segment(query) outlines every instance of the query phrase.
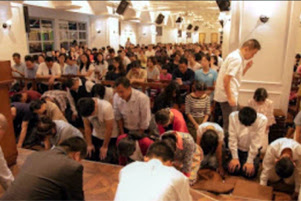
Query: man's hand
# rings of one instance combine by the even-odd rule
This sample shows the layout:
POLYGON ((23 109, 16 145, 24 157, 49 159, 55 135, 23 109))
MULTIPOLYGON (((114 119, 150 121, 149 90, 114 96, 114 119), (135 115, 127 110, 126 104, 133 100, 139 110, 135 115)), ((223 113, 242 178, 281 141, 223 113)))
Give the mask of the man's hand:
POLYGON ((231 107, 235 107, 236 105, 236 100, 232 97, 231 96, 229 100, 228 98, 228 102, 231 107))
POLYGON ((17 146, 17 148, 22 148, 22 144, 20 143, 18 143, 17 146))
POLYGON ((87 153, 88 157, 91 157, 92 155, 92 150, 94 153, 95 149, 95 148, 93 144, 91 144, 87 146, 87 153))
POLYGON ((196 124, 194 126, 197 131, 199 127, 199 126, 200 125, 196 124))
POLYGON ((51 78, 50 76, 49 83, 51 86, 54 82, 55 78, 53 75, 51 78))
POLYGON ((236 168, 240 169, 241 166, 239 160, 237 159, 232 159, 229 164, 228 167, 230 173, 233 173, 236 169, 236 168))
POLYGON ((243 167, 243 171, 245 171, 247 176, 253 176, 255 172, 254 164, 252 163, 245 163, 243 167))
POLYGON ((299 192, 294 192, 292 195, 292 200, 298 200, 298 198, 299 192))
POLYGON ((107 155, 108 147, 102 146, 100 149, 100 156, 99 156, 101 160, 104 160, 105 159, 107 155))

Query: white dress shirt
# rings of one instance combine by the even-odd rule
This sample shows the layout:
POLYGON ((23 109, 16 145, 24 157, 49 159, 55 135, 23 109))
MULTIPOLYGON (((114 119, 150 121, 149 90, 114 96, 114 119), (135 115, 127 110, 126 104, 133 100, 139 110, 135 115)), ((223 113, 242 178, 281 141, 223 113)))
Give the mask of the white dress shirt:
POLYGON ((238 159, 238 149, 245 152, 248 152, 248 156, 247 163, 253 163, 255 158, 258 153, 258 150, 261 146, 261 136, 265 134, 265 131, 267 123, 267 119, 263 114, 257 113, 257 118, 255 122, 250 126, 247 127, 240 123, 238 115, 239 113, 237 110, 236 112, 232 112, 229 117, 229 146, 232 156, 233 159, 238 159))
POLYGON ((150 104, 150 100, 148 96, 141 92, 137 90, 132 88, 132 93, 130 98, 128 102, 119 97, 120 96, 116 93, 114 96, 113 102, 115 115, 115 118, 117 121, 123 119, 124 123, 124 127, 129 130, 140 130, 140 129, 144 130, 148 129, 151 118, 150 104))
POLYGON ((148 162, 135 162, 125 167, 120 171, 119 176, 119 183, 115 197, 115 201, 177 201, 175 200, 184 201, 188 201, 192 200, 190 195, 189 188, 190 190, 188 179, 180 172, 173 167, 164 166, 161 161, 157 159, 153 159, 148 162))
POLYGON ((301 153, 301 146, 299 143, 292 139, 284 138, 280 138, 271 143, 267 149, 263 162, 263 169, 260 178, 260 184, 263 185, 267 185, 268 180, 269 181, 275 181, 280 180, 280 177, 276 174, 275 169, 276 160, 280 158, 281 154, 284 149, 289 148, 292 150, 292 154, 293 154, 292 158, 296 165, 294 173, 291 177, 291 179, 288 178, 284 180, 287 184, 291 182, 286 182, 286 180, 290 180, 293 179, 295 183, 295 192, 299 192, 300 187, 301 167, 300 161, 301 153))
POLYGON ((4 157, 4 155, 2 151, 2 149, 0 146, 0 183, 5 190, 11 185, 14 180, 14 178, 11 171, 10 170, 7 165, 7 163, 4 157))
POLYGON ((229 54, 220 69, 217 80, 216 85, 215 91, 214 100, 218 102, 226 102, 228 101, 224 85, 224 76, 227 75, 233 76, 230 82, 230 87, 232 95, 235 99, 237 103, 238 99, 239 88, 241 84, 241 79, 243 75, 244 64, 244 60, 241 54, 239 49, 237 49, 237 50, 229 54))
MULTIPOLYGON (((40 64, 36 73, 38 75, 44 76, 48 76, 50 75, 49 73, 49 69, 46 64, 45 62, 44 62, 40 64)), ((59 64, 55 62, 54 61, 52 68, 50 69, 52 74, 51 75, 57 76, 61 75, 61 68, 59 64)))

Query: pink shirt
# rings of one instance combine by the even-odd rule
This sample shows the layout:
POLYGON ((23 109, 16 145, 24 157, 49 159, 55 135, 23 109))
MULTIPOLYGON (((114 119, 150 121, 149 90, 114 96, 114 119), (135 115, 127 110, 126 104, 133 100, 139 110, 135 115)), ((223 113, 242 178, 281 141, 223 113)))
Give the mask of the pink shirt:
POLYGON ((160 76, 160 80, 172 80, 172 75, 169 73, 168 73, 165 75, 161 73, 160 76))
MULTIPOLYGON (((188 131, 186 123, 183 116, 181 112, 180 112, 176 109, 170 109, 170 110, 174 115, 173 126, 173 130, 176 131, 180 132, 189 133, 189 131, 188 131)), ((160 135, 164 133, 165 132, 165 128, 161 125, 158 125, 158 128, 160 135)))

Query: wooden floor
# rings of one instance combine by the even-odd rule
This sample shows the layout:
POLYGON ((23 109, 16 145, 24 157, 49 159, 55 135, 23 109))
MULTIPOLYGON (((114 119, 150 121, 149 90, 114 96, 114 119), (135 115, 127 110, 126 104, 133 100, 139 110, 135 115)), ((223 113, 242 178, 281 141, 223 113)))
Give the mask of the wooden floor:
MULTIPOLYGON (((88 161, 84 160, 82 163, 84 166, 84 186, 85 200, 89 201, 90 200, 113 200, 117 188, 118 182, 118 176, 119 172, 122 167, 120 166, 113 165, 95 162, 88 161)), ((247 201, 247 199, 237 198, 227 195, 215 195, 210 193, 198 191, 191 189, 191 193, 193 200, 202 201, 222 200, 247 201)), ((25 149, 18 149, 19 154, 17 160, 17 164, 12 167, 11 168, 14 175, 17 175, 20 168, 24 162, 27 156, 33 152, 33 151, 25 149)), ((0 196, 4 192, 1 188, 0 196)))

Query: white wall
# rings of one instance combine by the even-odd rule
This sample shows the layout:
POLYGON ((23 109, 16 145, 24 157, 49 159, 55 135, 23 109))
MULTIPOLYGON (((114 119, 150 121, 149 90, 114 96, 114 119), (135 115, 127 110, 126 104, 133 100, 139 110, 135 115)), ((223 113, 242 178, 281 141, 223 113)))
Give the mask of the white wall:
POLYGON ((127 38, 130 38, 131 43, 136 45, 138 41, 139 38, 138 33, 138 27, 137 23, 132 22, 128 21, 121 21, 121 31, 120 42, 119 40, 120 45, 125 46, 126 41, 127 43, 127 38))
POLYGON ((5 30, 3 30, 1 26, 0 35, 0 60, 11 60, 12 62, 12 55, 14 52, 18 52, 21 54, 22 58, 23 59, 25 55, 29 54, 28 53, 27 38, 26 36, 24 20, 23 9, 22 5, 20 4, 11 3, 12 14, 11 25, 11 29, 5 30))
POLYGON ((94 47, 101 48, 101 47, 110 45, 109 42, 109 35, 107 29, 107 23, 108 19, 103 17, 95 16, 91 16, 90 19, 90 42, 89 46, 93 48, 94 47), (99 31, 100 31, 100 33, 96 33, 99 31))
POLYGON ((298 28, 297 36, 296 51, 294 52, 299 53, 301 54, 301 18, 300 21, 298 28))
POLYGON ((253 59, 254 64, 252 67, 243 78, 239 100, 240 104, 245 105, 247 104, 247 100, 251 98, 256 88, 261 87, 266 88, 270 95, 270 97, 274 102, 275 108, 281 108, 286 114, 291 83, 294 59, 298 19, 296 15, 298 11, 301 7, 300 2, 282 1, 240 1, 238 6, 240 12, 236 19, 230 19, 238 22, 231 25, 231 30, 238 30, 238 35, 233 34, 235 37, 230 38, 229 44, 238 44, 235 46, 231 45, 231 48, 238 48, 246 39, 255 38, 261 43, 262 48, 253 59), (266 14, 270 16, 270 20, 265 24, 258 23, 259 15, 266 14))
POLYGON ((156 25, 150 25, 140 24, 138 27, 138 43, 142 45, 142 44, 147 45, 149 44, 153 44, 153 38, 152 36, 156 33, 152 31, 154 30, 153 29, 152 27, 156 25))

